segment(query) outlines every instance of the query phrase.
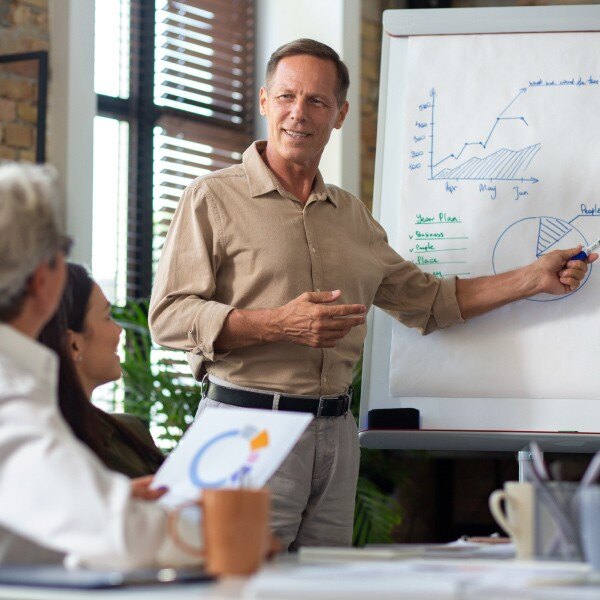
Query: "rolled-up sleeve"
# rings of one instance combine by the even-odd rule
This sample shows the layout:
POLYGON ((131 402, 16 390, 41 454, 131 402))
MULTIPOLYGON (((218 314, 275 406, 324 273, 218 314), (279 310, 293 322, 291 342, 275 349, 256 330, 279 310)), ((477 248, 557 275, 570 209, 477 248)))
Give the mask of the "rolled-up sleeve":
POLYGON ((427 326, 433 326, 429 329, 425 328, 424 333, 428 333, 436 329, 443 329, 459 323, 464 323, 456 297, 456 276, 451 277, 439 280, 439 287, 431 309, 431 317, 427 326))
POLYGON ((221 223, 218 210, 210 195, 208 187, 200 181, 192 184, 183 192, 169 229, 158 265, 149 309, 149 325, 154 340, 161 345, 199 355, 212 362, 216 355, 214 346, 226 319, 233 307, 214 300, 216 285, 216 275, 223 255, 221 223))
POLYGON ((423 272, 411 262, 404 259, 389 245, 385 231, 375 220, 371 218, 372 233, 371 248, 377 262, 383 272, 383 280, 376 293, 373 304, 384 310, 407 326, 417 328, 424 334, 464 322, 456 297, 456 277, 440 279, 431 274, 423 272))

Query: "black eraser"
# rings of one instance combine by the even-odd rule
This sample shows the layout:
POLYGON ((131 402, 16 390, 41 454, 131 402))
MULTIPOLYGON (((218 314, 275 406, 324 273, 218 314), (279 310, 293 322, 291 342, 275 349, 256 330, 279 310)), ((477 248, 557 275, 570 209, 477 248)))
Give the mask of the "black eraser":
POLYGON ((368 429, 403 429, 407 430, 420 428, 420 414, 418 409, 412 408, 395 408, 393 409, 373 409, 368 412, 367 425, 368 429))

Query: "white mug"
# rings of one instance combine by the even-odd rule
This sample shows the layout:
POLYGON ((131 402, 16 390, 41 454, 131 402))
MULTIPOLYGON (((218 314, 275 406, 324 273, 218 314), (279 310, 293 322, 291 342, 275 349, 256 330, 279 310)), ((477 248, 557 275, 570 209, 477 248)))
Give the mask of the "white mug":
POLYGON ((509 535, 515 546, 516 558, 523 560, 532 559, 534 555, 535 543, 535 492, 533 484, 528 482, 513 482, 505 482, 504 489, 494 491, 489 497, 489 506, 492 514, 497 522, 509 535))

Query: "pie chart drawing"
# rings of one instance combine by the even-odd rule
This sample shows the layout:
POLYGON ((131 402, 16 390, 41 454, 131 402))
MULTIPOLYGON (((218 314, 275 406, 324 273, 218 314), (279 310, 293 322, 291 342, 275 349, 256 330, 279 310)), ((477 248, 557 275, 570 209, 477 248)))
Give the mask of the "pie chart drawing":
POLYGON ((198 488, 215 488, 231 486, 241 486, 244 482, 244 478, 250 473, 260 454, 269 444, 269 436, 267 431, 248 426, 242 429, 233 429, 215 435, 202 445, 197 451, 190 462, 189 475, 191 482, 198 488))
MULTIPOLYGON (((523 265, 531 263, 544 254, 553 250, 574 247, 580 245, 587 246, 588 242, 583 234, 570 223, 560 218, 548 216, 527 217, 515 222, 505 229, 495 244, 492 259, 492 263, 494 274, 505 272, 523 265)), ((586 284, 592 269, 591 264, 584 279, 576 290, 561 296, 556 296, 549 294, 540 294, 526 299, 530 301, 543 302, 561 300, 579 291, 586 284)))

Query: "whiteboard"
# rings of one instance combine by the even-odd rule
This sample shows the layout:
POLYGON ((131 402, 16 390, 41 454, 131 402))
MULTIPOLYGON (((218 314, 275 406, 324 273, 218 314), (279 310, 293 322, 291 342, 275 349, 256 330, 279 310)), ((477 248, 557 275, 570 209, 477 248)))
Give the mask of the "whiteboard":
MULTIPOLYGON (((596 202, 593 175, 600 148, 593 126, 600 99, 600 6, 386 11, 384 17, 374 214, 388 232, 390 243, 404 256, 439 276, 473 276, 501 272, 553 248, 588 242, 600 236, 600 200, 596 202), (583 141, 578 149, 570 149, 571 138, 583 141), (445 237, 443 245, 429 234, 445 237)), ((372 309, 364 355, 360 424, 362 445, 374 447, 452 449, 520 449, 528 439, 542 440, 546 448, 587 452, 600 448, 600 379, 597 375, 600 338, 600 313, 596 307, 600 291, 600 271, 592 269, 582 289, 564 299, 541 297, 519 302, 459 326, 424 337, 399 325, 379 309, 372 309), (367 431, 367 412, 373 408, 417 407, 421 414, 421 432, 367 431)))

